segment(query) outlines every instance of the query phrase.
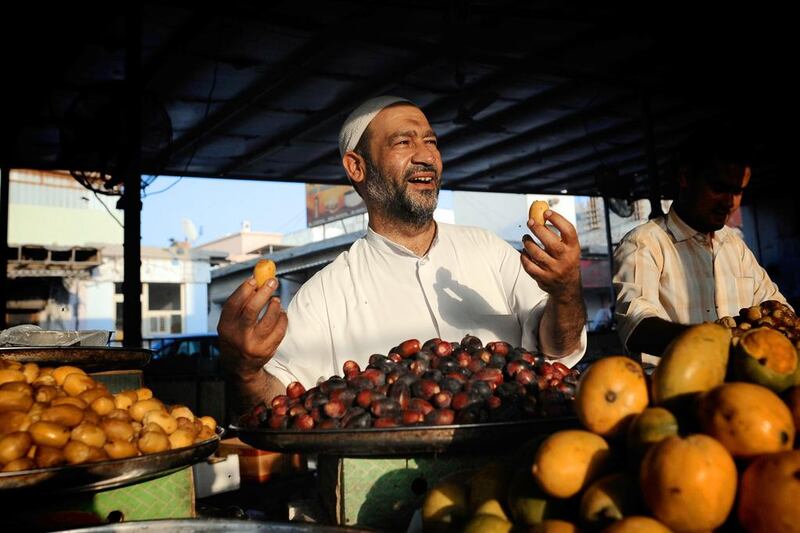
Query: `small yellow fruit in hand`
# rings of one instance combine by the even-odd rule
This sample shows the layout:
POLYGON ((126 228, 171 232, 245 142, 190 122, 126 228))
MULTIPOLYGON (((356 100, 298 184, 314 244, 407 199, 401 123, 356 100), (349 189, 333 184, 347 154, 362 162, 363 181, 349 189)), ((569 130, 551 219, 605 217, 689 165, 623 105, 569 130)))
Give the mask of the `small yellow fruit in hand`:
POLYGON ((268 279, 275 277, 276 271, 276 266, 274 262, 266 259, 261 259, 256 264, 254 268, 254 275, 258 289, 264 286, 268 279))
POLYGON ((529 209, 529 218, 534 220, 535 223, 539 225, 544 225, 545 222, 544 217, 544 213, 549 209, 549 205, 546 201, 540 200, 535 200, 531 205, 529 209))

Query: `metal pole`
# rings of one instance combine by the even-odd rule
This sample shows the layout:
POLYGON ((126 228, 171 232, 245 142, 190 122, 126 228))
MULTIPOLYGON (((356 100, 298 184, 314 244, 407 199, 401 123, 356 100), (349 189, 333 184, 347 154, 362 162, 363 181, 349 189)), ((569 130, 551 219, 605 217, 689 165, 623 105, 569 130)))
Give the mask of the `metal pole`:
POLYGON ((602 197, 603 202, 605 225, 606 241, 609 266, 609 285, 610 298, 609 302, 612 315, 615 309, 615 294, 612 281, 613 281, 614 266, 613 263, 613 246, 610 219, 610 212, 607 197, 602 197))
POLYGON ((650 186, 650 193, 649 197, 651 210, 649 217, 651 219, 663 215, 663 211, 661 207, 661 193, 658 172, 653 127, 652 115, 649 94, 644 93, 642 99, 642 106, 643 124, 645 144, 645 152, 647 163, 648 178, 650 186))
POLYGON ((9 207, 10 173, 10 168, 4 166, 0 172, 0 281, 0 330, 6 328, 6 314, 9 284, 7 275, 8 255, 8 241, 9 207))
POLYGON ((141 171, 141 68, 142 6, 129 1, 126 19, 125 90, 127 129, 127 140, 123 182, 124 230, 123 329, 123 346, 128 347, 142 347, 141 272, 141 209, 142 205, 140 193, 141 171))

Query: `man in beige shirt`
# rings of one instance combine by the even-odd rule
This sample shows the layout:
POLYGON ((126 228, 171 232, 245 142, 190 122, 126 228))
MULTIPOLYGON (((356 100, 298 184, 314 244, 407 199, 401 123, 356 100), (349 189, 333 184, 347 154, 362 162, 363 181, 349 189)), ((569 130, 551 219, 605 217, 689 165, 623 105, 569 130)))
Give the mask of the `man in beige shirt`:
POLYGON ((643 362, 656 363, 669 343, 690 325, 738 315, 740 309, 771 300, 786 301, 737 232, 724 224, 738 208, 751 176, 751 167, 741 155, 745 152, 723 132, 702 131, 694 135, 682 146, 677 197, 669 212, 634 229, 623 238, 615 251, 613 284, 617 295, 615 317, 622 342, 629 352, 642 354, 643 362))

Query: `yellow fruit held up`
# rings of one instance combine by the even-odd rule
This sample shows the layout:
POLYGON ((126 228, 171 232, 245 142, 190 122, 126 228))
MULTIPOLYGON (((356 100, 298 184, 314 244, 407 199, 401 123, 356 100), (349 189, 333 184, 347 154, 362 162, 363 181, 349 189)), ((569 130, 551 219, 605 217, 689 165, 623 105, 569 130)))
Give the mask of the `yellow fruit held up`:
POLYGON ((276 266, 273 261, 266 259, 260 259, 256 264, 254 268, 253 274, 255 278, 257 288, 263 287, 270 278, 274 278, 276 273, 276 266))
POLYGON ((549 208, 548 202, 541 200, 535 200, 531 205, 529 209, 529 219, 532 219, 536 224, 540 225, 544 225, 545 221, 544 218, 544 214, 549 208))

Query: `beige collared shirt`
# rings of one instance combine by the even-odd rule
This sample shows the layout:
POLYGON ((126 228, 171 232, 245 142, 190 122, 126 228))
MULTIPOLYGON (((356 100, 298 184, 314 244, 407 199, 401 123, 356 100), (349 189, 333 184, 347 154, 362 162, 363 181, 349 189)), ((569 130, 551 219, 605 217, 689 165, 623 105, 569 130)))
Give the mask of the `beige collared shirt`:
MULTIPOLYGON (((493 233, 479 228, 438 223, 437 234, 428 252, 422 257, 370 230, 349 249, 304 284, 288 306, 288 331, 277 352, 264 368, 284 383, 299 381, 307 388, 315 385, 318 379, 342 374, 342 364, 352 358, 364 369, 372 353, 386 354, 394 346, 407 339, 416 338, 422 342, 435 337, 450 341, 460 341, 466 333, 478 336, 484 343, 499 340, 557 357, 563 354, 552 353, 550 339, 539 337, 538 325, 548 296, 521 267, 520 253, 493 233)), ((586 347, 586 328, 578 350, 558 359, 570 368, 581 359, 586 347)))
MULTIPOLYGON (((632 332, 644 318, 655 317, 682 324, 696 324, 726 316, 737 316, 741 308, 753 306, 767 300, 777 300, 785 303, 785 299, 736 231, 726 226, 711 236, 694 230, 681 219, 673 209, 666 215, 653 219, 629 232, 622 240, 615 251, 613 284, 617 296, 615 313, 620 337, 625 347, 632 332)), ((657 362, 657 358, 642 353, 643 361, 657 362)))

